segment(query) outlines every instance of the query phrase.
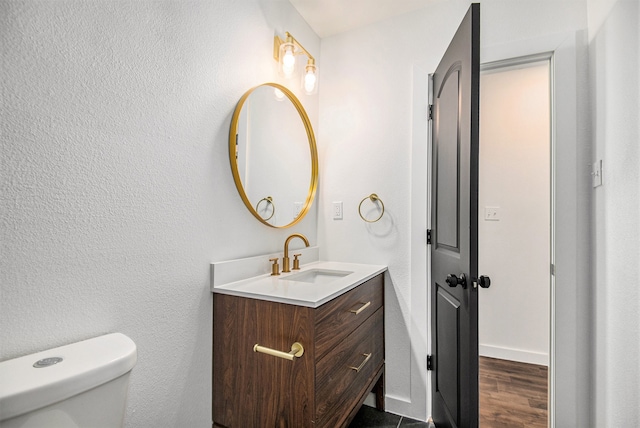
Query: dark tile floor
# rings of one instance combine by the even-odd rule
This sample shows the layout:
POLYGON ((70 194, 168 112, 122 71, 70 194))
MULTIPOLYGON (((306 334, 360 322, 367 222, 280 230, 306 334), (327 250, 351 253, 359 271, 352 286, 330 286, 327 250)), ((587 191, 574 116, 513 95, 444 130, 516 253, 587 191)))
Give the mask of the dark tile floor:
POLYGON ((420 428, 427 428, 430 426, 427 423, 396 415, 389 413, 379 411, 375 408, 363 405, 350 425, 349 428, 395 428, 403 427, 420 428))

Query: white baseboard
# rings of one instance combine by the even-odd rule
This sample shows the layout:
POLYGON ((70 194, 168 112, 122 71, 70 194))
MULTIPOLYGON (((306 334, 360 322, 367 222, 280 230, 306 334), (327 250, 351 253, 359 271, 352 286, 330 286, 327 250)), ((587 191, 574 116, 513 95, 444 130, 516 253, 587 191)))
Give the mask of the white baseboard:
MULTIPOLYGON (((391 413, 416 420, 421 420, 425 416, 420 416, 412 415, 412 409, 411 402, 403 398, 385 395, 385 412, 391 413)), ((363 404, 372 407, 376 408, 375 401, 375 397, 376 398, 374 393, 369 393, 363 404)))
POLYGON ((385 411, 402 416, 410 417, 413 419, 418 419, 411 416, 412 411, 411 401, 403 397, 397 397, 387 394, 385 396, 385 411))
POLYGON ((488 357, 533 364, 548 366, 549 364, 549 357, 548 353, 541 353, 516 349, 486 345, 479 345, 479 355, 488 357))

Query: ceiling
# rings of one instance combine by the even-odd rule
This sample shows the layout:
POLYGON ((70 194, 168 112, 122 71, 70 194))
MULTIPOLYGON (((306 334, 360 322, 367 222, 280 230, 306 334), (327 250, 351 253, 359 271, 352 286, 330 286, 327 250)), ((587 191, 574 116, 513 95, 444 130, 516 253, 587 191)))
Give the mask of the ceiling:
POLYGON ((390 17, 421 9, 432 3, 442 0, 289 0, 320 38, 326 37, 383 20, 390 17))

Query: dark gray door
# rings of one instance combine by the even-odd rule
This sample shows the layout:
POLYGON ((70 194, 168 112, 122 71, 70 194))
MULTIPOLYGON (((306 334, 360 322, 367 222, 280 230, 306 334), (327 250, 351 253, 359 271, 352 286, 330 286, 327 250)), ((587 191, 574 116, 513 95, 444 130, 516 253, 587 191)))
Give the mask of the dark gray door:
POLYGON ((472 4, 456 33, 433 76, 433 95, 434 113, 433 117, 432 196, 432 235, 431 308, 433 364, 432 388, 433 396, 433 419, 438 427, 478 427, 478 300, 476 280, 478 264, 477 260, 479 103, 479 44, 480 4, 472 4))

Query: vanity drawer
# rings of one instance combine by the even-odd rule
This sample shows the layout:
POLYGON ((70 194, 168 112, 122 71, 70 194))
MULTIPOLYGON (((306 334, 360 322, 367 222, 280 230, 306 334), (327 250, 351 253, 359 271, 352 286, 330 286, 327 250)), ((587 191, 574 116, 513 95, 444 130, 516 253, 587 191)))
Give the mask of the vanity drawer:
POLYGON ((315 317, 316 329, 316 355, 319 359, 327 352, 333 348, 383 305, 383 274, 379 274, 361 285, 321 306, 316 311, 315 317))
POLYGON ((316 426, 329 426, 333 427, 340 421, 335 418, 345 414, 349 415, 349 410, 356 406, 364 388, 372 382, 373 378, 378 372, 384 360, 384 335, 383 330, 384 314, 381 308, 341 342, 316 364, 316 426))

